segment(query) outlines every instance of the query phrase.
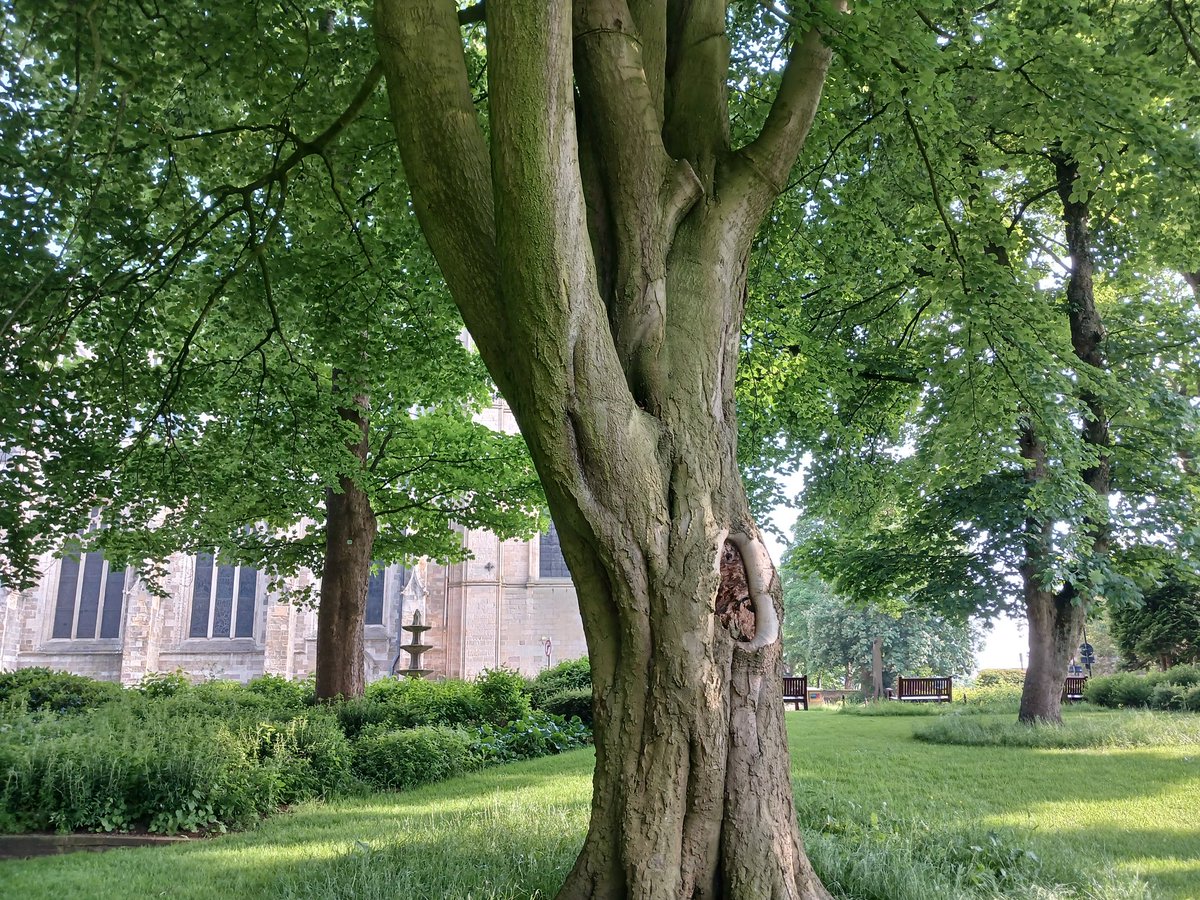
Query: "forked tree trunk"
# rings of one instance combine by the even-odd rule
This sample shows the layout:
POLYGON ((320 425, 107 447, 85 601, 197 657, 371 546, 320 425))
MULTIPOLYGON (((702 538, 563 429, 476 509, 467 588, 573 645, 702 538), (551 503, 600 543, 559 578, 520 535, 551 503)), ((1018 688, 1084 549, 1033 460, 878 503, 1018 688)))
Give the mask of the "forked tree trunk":
POLYGON ((591 822, 582 852, 559 896, 566 898, 827 898, 805 856, 796 825, 783 720, 779 582, 749 512, 736 463, 737 425, 733 399, 750 245, 761 219, 784 185, 814 114, 829 57, 814 28, 797 41, 761 136, 738 151, 728 145, 726 2, 487 0, 488 136, 474 107, 454 5, 446 0, 377 0, 375 21, 397 135, 418 217, 480 352, 516 417, 539 472, 578 592, 593 673, 597 761, 591 822))
MULTIPOLYGON (((331 488, 326 490, 326 540, 317 618, 316 675, 315 694, 319 700, 361 697, 365 686, 364 667, 364 628, 366 599, 377 523, 367 495, 352 478, 341 477, 338 490, 331 488)), ((368 426, 366 397, 356 397, 354 406, 338 409, 342 418, 354 424, 361 435, 360 441, 348 447, 361 463, 366 460, 368 426)))

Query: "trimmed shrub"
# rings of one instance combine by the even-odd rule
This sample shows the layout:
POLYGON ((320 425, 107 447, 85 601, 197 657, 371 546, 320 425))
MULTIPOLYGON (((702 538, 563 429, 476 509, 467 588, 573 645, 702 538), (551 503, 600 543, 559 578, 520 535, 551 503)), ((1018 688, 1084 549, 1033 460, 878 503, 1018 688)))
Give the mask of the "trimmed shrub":
POLYGON ((31 667, 7 672, 0 672, 0 702, 22 705, 30 712, 50 712, 58 714, 78 713, 101 706, 122 697, 124 690, 119 684, 99 681, 87 677, 41 667, 31 667))
POLYGON ((974 686, 978 688, 984 688, 996 685, 1014 685, 1019 688, 1023 686, 1025 673, 1022 668, 991 668, 987 669, 981 669, 975 679, 974 686))
POLYGON ((479 767, 481 759, 471 751, 472 738, 463 730, 441 726, 425 726, 402 730, 388 730, 374 729, 366 731, 354 742, 354 773, 377 790, 401 790, 463 774, 479 767))
POLYGON ((523 718, 529 714, 531 708, 525 679, 518 673, 510 669, 499 668, 486 670, 473 682, 479 695, 485 720, 493 724, 500 725, 523 718))
POLYGON ((547 697, 543 702, 542 709, 551 714, 568 719, 577 718, 590 729, 593 723, 592 691, 590 687, 576 689, 565 690, 547 697))
POLYGON ((591 690, 592 684, 590 662, 586 656, 580 659, 565 661, 540 672, 534 680, 530 688, 532 706, 536 709, 544 709, 547 698, 563 692, 584 689, 591 690))
POLYGON ((1009 680, 997 680, 987 685, 977 685, 963 688, 959 693, 958 699, 962 700, 965 709, 972 712, 991 713, 1016 712, 1019 706, 1023 689, 1023 681, 1013 682, 1009 680))
POLYGON ((473 726, 486 720, 486 707, 475 684, 456 680, 433 682, 417 679, 400 679, 386 678, 367 685, 363 699, 381 704, 383 711, 370 714, 370 718, 393 729, 432 725, 473 726))

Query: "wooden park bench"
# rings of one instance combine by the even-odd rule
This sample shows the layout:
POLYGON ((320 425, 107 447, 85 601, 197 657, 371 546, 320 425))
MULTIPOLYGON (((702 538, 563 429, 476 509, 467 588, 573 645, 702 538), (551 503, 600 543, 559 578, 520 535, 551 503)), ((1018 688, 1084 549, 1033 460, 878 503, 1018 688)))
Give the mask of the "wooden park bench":
POLYGON ((794 703, 794 708, 797 712, 802 705, 805 710, 809 710, 807 675, 799 676, 783 676, 783 700, 785 704, 794 703))
POLYGON ((1088 676, 1067 676, 1065 680, 1063 689, 1062 700, 1068 702, 1078 702, 1083 700, 1083 693, 1085 685, 1088 680, 1088 676))
POLYGON ((903 701, 918 702, 952 702, 952 678, 944 676, 924 677, 909 677, 899 676, 896 683, 896 699, 903 701))

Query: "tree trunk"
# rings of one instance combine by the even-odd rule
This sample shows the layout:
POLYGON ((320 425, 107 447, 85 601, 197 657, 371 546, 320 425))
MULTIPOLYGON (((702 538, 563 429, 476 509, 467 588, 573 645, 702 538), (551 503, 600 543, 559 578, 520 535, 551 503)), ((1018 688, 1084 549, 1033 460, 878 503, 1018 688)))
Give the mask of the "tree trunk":
POLYGON ((1083 608, 1061 595, 1042 590, 1027 591, 1025 598, 1029 627, 1029 664, 1024 681, 1018 721, 1028 724, 1037 722, 1061 724, 1061 703, 1067 666, 1079 642, 1086 613, 1083 608))
MULTIPOLYGON (((1067 308, 1072 346, 1079 364, 1080 398, 1085 406, 1082 438, 1092 457, 1080 474, 1096 501, 1081 523, 1090 539, 1090 559, 1079 567, 1085 570, 1103 560, 1109 550, 1108 501, 1110 490, 1109 426, 1099 382, 1107 367, 1103 346, 1105 331, 1095 304, 1087 200, 1074 195, 1078 182, 1078 164, 1071 158, 1056 156, 1054 161, 1057 192, 1063 205, 1066 236, 1071 255, 1071 273, 1067 283, 1067 308)), ((1061 694, 1068 663, 1080 640, 1090 598, 1069 579, 1057 593, 1044 588, 1051 541, 1051 523, 1030 517, 1026 524, 1026 558, 1021 570, 1029 629, 1030 655, 1019 715, 1020 722, 1061 722, 1061 694)), ((1025 476, 1034 483, 1047 477, 1046 450, 1030 423, 1026 423, 1021 434, 1021 455, 1032 463, 1025 476)))
POLYGON ((871 668, 872 686, 872 697, 877 700, 882 699, 884 695, 882 651, 882 637, 875 637, 872 642, 872 664, 871 668))
MULTIPOLYGON (((1029 725, 1038 722, 1061 723, 1061 696, 1069 658, 1081 632, 1085 615, 1084 607, 1073 605, 1074 593, 1069 591, 1069 583, 1059 595, 1045 588, 1046 573, 1050 566, 1052 523, 1032 514, 1025 521, 1025 555, 1020 570, 1028 629, 1029 651, 1018 720, 1029 725)), ((1020 437, 1020 455, 1031 464, 1025 470, 1025 480, 1033 486, 1047 477, 1046 450, 1031 421, 1025 421, 1020 437)))
POLYGON ((377 0, 375 20, 396 130, 418 217, 485 363, 512 409, 539 473, 579 596, 594 685, 596 761, 591 822, 582 852, 559 895, 564 898, 828 898, 804 854, 796 823, 783 718, 780 584, 748 509, 736 462, 737 419, 733 401, 750 245, 760 221, 783 187, 812 119, 830 56, 813 29, 796 42, 760 137, 738 151, 729 146, 725 2, 489 0, 486 9, 488 133, 484 135, 474 106, 454 6, 441 0, 377 0))
MULTIPOLYGON (((377 523, 368 496, 353 478, 342 476, 339 482, 340 490, 326 489, 326 539, 317 620, 316 671, 315 695, 319 700, 361 697, 365 686, 364 667, 364 627, 366 599, 377 523)), ((356 426, 361 438, 348 447, 361 464, 366 461, 368 436, 367 399, 355 396, 353 406, 338 409, 342 418, 356 426)), ((338 391, 336 371, 333 390, 338 391)))

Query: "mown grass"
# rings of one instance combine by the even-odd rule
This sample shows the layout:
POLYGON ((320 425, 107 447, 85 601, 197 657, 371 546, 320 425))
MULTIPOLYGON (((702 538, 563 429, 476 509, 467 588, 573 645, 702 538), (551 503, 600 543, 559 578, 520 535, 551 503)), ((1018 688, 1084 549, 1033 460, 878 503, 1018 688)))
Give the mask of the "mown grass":
POLYGON ((917 727, 913 737, 925 742, 971 746, 1002 746, 1053 749, 1157 747, 1193 747, 1200 750, 1200 716, 1188 713, 1152 713, 1144 711, 1130 711, 1118 716, 1091 709, 1069 713, 1063 725, 1041 724, 1031 726, 1019 724, 1010 716, 1001 717, 963 716, 950 713, 917 727))
MULTIPOLYGON (((799 813, 814 865, 839 896, 856 900, 942 900, 946 898, 1062 898, 1184 900, 1200 897, 1200 754, 1194 746, 1064 750, 1003 746, 965 746, 918 743, 912 733, 929 719, 838 716, 815 710, 788 714, 799 813)), ((75 855, 0 864, 0 897, 129 899, 162 896, 191 900, 239 898, 542 898, 551 896, 572 863, 586 828, 592 755, 582 751, 491 770, 402 794, 302 806, 249 832, 178 846, 75 855)), ((1118 728, 1126 713, 1082 713, 1118 728)))

